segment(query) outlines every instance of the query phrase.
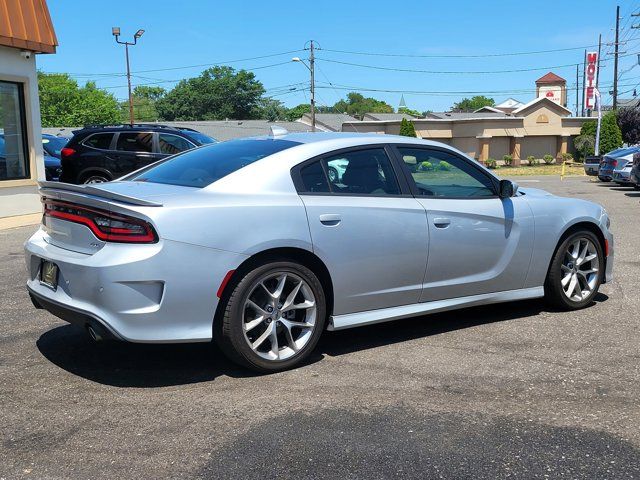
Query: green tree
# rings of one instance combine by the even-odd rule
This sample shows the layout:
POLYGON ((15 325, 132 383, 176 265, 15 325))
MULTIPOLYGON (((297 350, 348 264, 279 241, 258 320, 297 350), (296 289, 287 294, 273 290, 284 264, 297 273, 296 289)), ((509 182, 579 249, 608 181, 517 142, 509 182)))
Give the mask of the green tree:
POLYGON ((256 106, 252 116, 255 118, 265 119, 271 122, 274 122, 280 120, 285 120, 287 117, 288 110, 280 100, 266 97, 262 97, 256 106))
POLYGON ((89 124, 118 123, 121 115, 119 105, 115 97, 110 93, 102 89, 97 88, 95 82, 87 82, 84 87, 79 87, 77 82, 67 74, 49 74, 38 71, 38 84, 42 126, 46 127, 67 126, 81 126, 89 124))
POLYGON ((618 110, 617 115, 617 123, 620 128, 624 142, 632 145, 640 143, 640 108, 636 107, 628 107, 618 110))
POLYGON ((394 111, 393 107, 383 101, 369 97, 365 97, 359 93, 355 92, 349 92, 346 100, 341 100, 334 104, 333 111, 337 113, 346 113, 357 117, 361 117, 366 113, 393 113, 394 111))
MULTIPOLYGON (((156 104, 166 93, 165 88, 154 86, 136 86, 132 93, 132 97, 134 109, 134 117, 136 122, 153 122, 158 121, 159 115, 157 111, 156 104)), ((126 123, 129 122, 129 102, 126 100, 120 103, 122 115, 122 121, 126 123)))
POLYGON ((303 117, 304 114, 310 112, 311 108, 310 104, 300 104, 295 107, 288 109, 287 114, 286 112, 286 117, 288 121, 295 121, 303 117))
POLYGON ((480 95, 469 98, 465 98, 459 102, 455 103, 452 108, 452 111, 457 112, 473 112, 478 109, 487 106, 493 107, 495 104, 495 99, 480 95))
POLYGON ((156 107, 161 118, 168 120, 218 120, 227 118, 240 119, 246 119, 255 118, 259 101, 265 90, 261 82, 256 79, 253 73, 243 70, 236 71, 232 67, 224 66, 215 66, 202 72, 200 76, 180 81, 175 87, 156 103, 156 107))
POLYGON ((424 116, 419 111, 411 109, 407 107, 401 107, 396 111, 399 113, 410 115, 415 117, 419 117, 424 116))
MULTIPOLYGON (((601 121, 600 142, 599 148, 602 155, 622 146, 623 142, 621 130, 617 123, 616 114, 613 110, 603 116, 601 121)), ((580 136, 586 136, 595 139, 597 128, 597 120, 592 120, 584 123, 580 132, 580 136)), ((585 157, 594 154, 594 147, 592 148, 589 142, 585 142, 580 153, 585 157)))
POLYGON ((403 118, 401 122, 399 135, 404 136, 411 137, 415 137, 417 136, 413 122, 409 121, 405 118, 403 118))

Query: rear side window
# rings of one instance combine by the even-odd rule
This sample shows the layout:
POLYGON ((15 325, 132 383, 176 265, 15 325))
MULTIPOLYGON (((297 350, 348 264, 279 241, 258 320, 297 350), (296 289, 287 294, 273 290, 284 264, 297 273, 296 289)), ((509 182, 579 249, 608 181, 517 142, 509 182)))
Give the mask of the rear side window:
POLYGON ((202 188, 254 162, 281 151, 295 146, 300 143, 287 140, 266 138, 242 139, 218 143, 186 151, 157 164, 129 179, 133 181, 142 181, 202 188))
POLYGON ((160 153, 167 154, 174 154, 190 149, 195 147, 192 143, 185 139, 176 135, 170 134, 160 133, 158 138, 159 142, 159 147, 160 153))
POLYGON ((90 136, 82 142, 83 145, 94 148, 106 150, 110 148, 111 142, 113 137, 113 133, 98 133, 90 136))
POLYGON ((327 193, 330 191, 329 186, 320 161, 318 160, 300 170, 300 174, 304 187, 304 192, 317 193, 327 193))
POLYGON ((399 195, 400 191, 396 177, 384 148, 372 148, 370 149, 352 151, 342 154, 331 156, 324 159, 325 165, 333 193, 344 194, 369 195, 399 195))
POLYGON ((152 152, 153 148, 153 133, 149 132, 128 132, 126 133, 120 133, 117 141, 116 150, 136 152, 152 152))

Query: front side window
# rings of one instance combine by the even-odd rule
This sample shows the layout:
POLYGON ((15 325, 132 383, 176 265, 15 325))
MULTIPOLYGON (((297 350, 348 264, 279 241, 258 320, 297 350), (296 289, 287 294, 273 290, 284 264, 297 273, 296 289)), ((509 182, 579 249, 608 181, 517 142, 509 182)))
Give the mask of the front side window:
POLYGON ((134 152, 153 152, 153 133, 147 132, 128 132, 126 133, 120 133, 117 141, 116 150, 134 152))
POLYGON ((111 142, 113 137, 113 133, 100 133, 92 135, 82 142, 83 145, 93 148, 98 149, 106 150, 110 148, 111 142))
POLYGON ((195 147, 192 143, 185 139, 176 135, 170 134, 160 133, 158 138, 159 144, 160 153, 167 154, 174 154, 190 149, 195 147))
POLYGON ((7 180, 29 178, 29 168, 28 149, 26 143, 26 131, 24 115, 24 98, 22 84, 0 81, 0 181, 7 180))
POLYGON ((241 139, 218 143, 186 151, 168 159, 149 168, 129 179, 133 181, 142 181, 202 188, 250 164, 283 150, 299 145, 299 143, 287 140, 266 138, 258 138, 254 139, 241 139))
POLYGON ((383 148, 372 148, 353 151, 324 158, 325 167, 330 184, 331 192, 341 194, 374 195, 398 195, 400 190, 388 156, 383 148))
POLYGON ((426 196, 456 198, 471 198, 494 197, 495 193, 493 183, 490 178, 461 158, 453 154, 444 151, 407 147, 398 147, 399 153, 415 184, 419 196, 426 196))

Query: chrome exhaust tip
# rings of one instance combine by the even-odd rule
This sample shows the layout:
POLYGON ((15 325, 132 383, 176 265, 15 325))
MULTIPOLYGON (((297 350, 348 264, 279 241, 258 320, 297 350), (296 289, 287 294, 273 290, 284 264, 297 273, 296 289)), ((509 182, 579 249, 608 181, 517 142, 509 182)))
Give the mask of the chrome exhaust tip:
POLYGON ((104 340, 103 337, 98 330, 97 330, 92 326, 87 324, 86 328, 89 336, 95 343, 100 342, 104 340))

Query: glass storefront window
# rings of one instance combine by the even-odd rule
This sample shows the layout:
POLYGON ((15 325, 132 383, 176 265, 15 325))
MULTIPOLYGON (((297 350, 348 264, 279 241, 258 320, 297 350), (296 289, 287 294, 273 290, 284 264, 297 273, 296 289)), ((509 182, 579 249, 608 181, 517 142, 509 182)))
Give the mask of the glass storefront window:
POLYGON ((29 177, 29 171, 28 150, 26 146, 26 134, 24 114, 24 98, 22 84, 0 81, 0 181, 4 180, 23 179, 29 177))

